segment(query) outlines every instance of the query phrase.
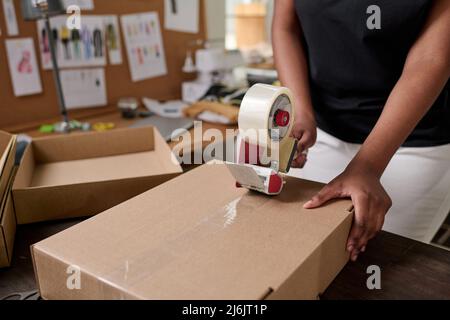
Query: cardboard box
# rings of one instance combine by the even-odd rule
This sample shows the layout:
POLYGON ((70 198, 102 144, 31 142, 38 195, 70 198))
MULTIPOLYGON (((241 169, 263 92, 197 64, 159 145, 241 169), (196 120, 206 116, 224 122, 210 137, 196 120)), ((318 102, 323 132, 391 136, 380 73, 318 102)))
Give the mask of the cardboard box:
POLYGON ((13 247, 16 228, 16 222, 11 194, 11 188, 14 177, 14 168, 16 148, 16 137, 7 133, 0 131, 0 268, 6 267, 10 265, 11 261, 13 247))
POLYGON ((15 163, 16 141, 16 136, 7 133, 0 130, 0 201, 7 190, 7 186, 9 182, 9 179, 15 163))
POLYGON ((33 246, 32 253, 38 285, 43 299, 314 299, 327 288, 349 259, 345 246, 352 220, 351 202, 346 200, 332 202, 322 208, 310 211, 302 209, 302 205, 320 189, 323 185, 289 177, 285 190, 280 196, 272 198, 235 187, 235 181, 224 165, 205 165, 168 182, 135 198, 33 246))
POLYGON ((0 208, 0 268, 6 267, 10 266, 12 258, 13 249, 16 230, 16 218, 14 212, 13 202, 12 195, 9 188, 9 192, 5 193, 0 208))
POLYGON ((157 130, 151 127, 134 129, 123 129, 100 133, 88 133, 46 137, 33 140, 24 153, 13 187, 13 196, 18 225, 45 221, 94 215, 125 201, 183 173, 181 167, 172 161, 172 152, 157 130))

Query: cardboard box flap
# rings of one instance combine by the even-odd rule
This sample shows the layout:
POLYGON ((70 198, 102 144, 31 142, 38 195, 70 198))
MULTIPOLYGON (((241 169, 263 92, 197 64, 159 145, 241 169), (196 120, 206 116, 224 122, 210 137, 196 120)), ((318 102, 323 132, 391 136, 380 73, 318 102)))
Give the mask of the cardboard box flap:
POLYGON ((94 132, 84 133, 79 133, 50 137, 38 138, 33 140, 33 146, 36 162, 43 163, 78 160, 127 154, 131 152, 136 152, 136 153, 155 150, 154 137, 155 129, 152 127, 145 127, 131 129, 127 128, 108 131, 100 134, 94 132))
POLYGON ((35 168, 35 164, 33 148, 27 147, 22 156, 19 168, 18 168, 13 187, 13 189, 20 189, 28 187, 31 183, 33 175, 35 168))
POLYGON ((14 211, 13 202, 10 194, 6 199, 0 224, 0 267, 8 266, 11 261, 12 257, 16 227, 16 221, 14 211))
POLYGON ((16 146, 16 136, 9 134, 0 130, 0 199, 2 199, 7 189, 7 186, 9 182, 9 179, 13 170, 15 160, 16 146))
POLYGON ((2 171, 1 170, 4 166, 12 144, 13 136, 5 132, 1 131, 0 132, 0 172, 2 171))
MULTIPOLYGON (((302 205, 320 189, 323 185, 292 178, 288 179, 285 192, 274 198, 235 188, 235 182, 224 165, 207 165, 190 172, 72 228, 35 245, 33 249, 38 276, 45 278, 46 272, 62 282, 52 281, 52 289, 41 283, 41 292, 44 298, 60 297, 70 298, 73 293, 64 288, 67 265, 73 264, 80 268, 86 282, 97 281, 99 288, 95 292, 104 296, 88 295, 84 296, 96 299, 105 298, 186 299, 258 299, 266 297, 272 290, 276 291, 321 245, 333 231, 349 219, 350 200, 336 201, 319 210, 303 210, 302 205), (56 295, 55 286, 60 288, 56 295), (54 267, 63 263, 58 269, 54 267)), ((322 257, 321 263, 327 264, 327 257, 322 257)), ((340 254, 346 250, 344 241, 340 254)), ((84 284, 92 289, 92 284, 84 284)))

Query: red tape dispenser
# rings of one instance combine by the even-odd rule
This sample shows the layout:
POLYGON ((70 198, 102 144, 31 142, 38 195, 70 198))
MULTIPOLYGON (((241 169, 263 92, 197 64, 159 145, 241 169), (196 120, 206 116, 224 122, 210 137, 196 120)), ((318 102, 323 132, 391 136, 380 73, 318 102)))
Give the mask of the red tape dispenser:
POLYGON ((294 111, 292 95, 288 88, 260 84, 256 84, 248 90, 241 104, 238 123, 239 129, 237 141, 236 163, 226 163, 230 171, 237 181, 237 186, 260 192, 269 195, 277 195, 281 193, 284 185, 283 175, 289 172, 293 160, 296 155, 298 141, 290 136, 292 131, 294 120, 294 111))

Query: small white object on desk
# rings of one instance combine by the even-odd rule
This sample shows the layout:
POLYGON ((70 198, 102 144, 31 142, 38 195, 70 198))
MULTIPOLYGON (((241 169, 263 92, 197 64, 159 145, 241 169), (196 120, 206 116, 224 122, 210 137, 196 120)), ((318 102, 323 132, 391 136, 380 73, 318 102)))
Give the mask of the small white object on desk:
POLYGON ((179 100, 169 101, 164 103, 160 103, 159 101, 147 98, 143 98, 143 102, 146 108, 157 115, 164 117, 173 118, 179 118, 184 117, 183 110, 189 106, 184 102, 179 100))
POLYGON ((215 123, 227 125, 233 124, 232 123, 229 118, 225 117, 227 116, 222 115, 209 111, 205 111, 201 113, 196 117, 200 120, 211 123, 215 123))
POLYGON ((182 100, 188 103, 194 103, 200 100, 207 93, 211 86, 211 84, 209 83, 205 83, 196 81, 192 81, 190 82, 183 82, 182 87, 182 100))

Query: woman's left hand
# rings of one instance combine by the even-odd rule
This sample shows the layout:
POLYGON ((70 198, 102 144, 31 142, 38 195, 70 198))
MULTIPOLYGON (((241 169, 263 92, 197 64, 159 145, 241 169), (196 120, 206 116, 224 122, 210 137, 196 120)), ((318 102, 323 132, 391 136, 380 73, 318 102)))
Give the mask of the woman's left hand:
POLYGON ((347 244, 347 249, 350 253, 351 260, 356 261, 360 253, 365 251, 368 241, 375 237, 378 232, 382 229, 386 214, 392 205, 391 199, 381 184, 380 179, 368 166, 351 163, 344 172, 326 186, 304 206, 307 209, 313 209, 321 206, 332 199, 341 198, 351 198, 354 206, 355 212, 354 220, 347 244))

